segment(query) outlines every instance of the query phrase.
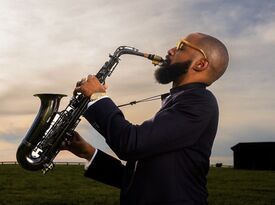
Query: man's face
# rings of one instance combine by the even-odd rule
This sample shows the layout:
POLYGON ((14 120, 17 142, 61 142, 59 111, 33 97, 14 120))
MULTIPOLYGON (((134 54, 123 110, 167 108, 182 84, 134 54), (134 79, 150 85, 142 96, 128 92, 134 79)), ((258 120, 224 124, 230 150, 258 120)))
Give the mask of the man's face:
POLYGON ((196 36, 192 35, 188 35, 185 39, 181 40, 181 43, 177 45, 177 47, 172 48, 168 51, 168 55, 166 56, 166 60, 168 63, 168 65, 162 66, 158 68, 155 72, 155 78, 159 83, 163 84, 167 84, 173 81, 175 81, 181 76, 186 74, 189 68, 193 66, 194 58, 194 57, 199 55, 200 57, 205 53, 193 44, 196 40, 196 36), (201 54, 197 53, 201 52, 201 54))

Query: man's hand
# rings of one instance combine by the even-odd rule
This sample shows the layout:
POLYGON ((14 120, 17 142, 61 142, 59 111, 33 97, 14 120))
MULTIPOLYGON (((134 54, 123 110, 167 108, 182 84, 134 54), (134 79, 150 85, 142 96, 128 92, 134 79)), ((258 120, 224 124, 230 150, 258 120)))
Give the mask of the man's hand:
POLYGON ((64 144, 61 148, 61 150, 67 150, 71 152, 77 156, 81 158, 83 158, 89 161, 90 161, 95 151, 95 148, 88 143, 75 131, 74 131, 73 135, 67 142, 66 140, 64 144))
POLYGON ((76 87, 74 91, 74 93, 75 93, 79 92, 83 94, 87 97, 89 97, 93 94, 95 93, 106 92, 107 87, 106 85, 102 85, 97 78, 93 75, 87 75, 89 76, 85 79, 80 80, 82 81, 77 82, 76 87))

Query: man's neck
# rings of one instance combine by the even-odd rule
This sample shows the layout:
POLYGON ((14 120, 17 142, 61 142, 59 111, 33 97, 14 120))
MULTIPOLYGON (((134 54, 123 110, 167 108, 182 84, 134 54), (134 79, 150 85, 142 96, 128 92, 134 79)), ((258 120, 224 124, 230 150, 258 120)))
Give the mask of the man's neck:
POLYGON ((195 81, 188 80, 184 79, 178 79, 174 81, 173 80, 172 87, 173 88, 184 85, 185 84, 187 84, 195 82, 195 81))

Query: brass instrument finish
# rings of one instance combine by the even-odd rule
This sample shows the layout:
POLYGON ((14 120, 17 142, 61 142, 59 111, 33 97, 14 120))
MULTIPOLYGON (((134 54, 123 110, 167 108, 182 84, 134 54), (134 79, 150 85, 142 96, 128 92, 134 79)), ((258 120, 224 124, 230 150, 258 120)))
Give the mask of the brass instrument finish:
MULTIPOLYGON (((36 94, 35 96, 39 97, 41 101, 40 109, 31 127, 19 146, 16 155, 18 163, 25 169, 31 171, 42 170, 44 174, 54 167, 53 161, 57 154, 59 153, 61 145, 70 137, 80 121, 80 117, 85 111, 90 100, 80 93, 74 94, 66 108, 62 111, 58 112, 60 101, 65 95, 61 94, 36 94)), ((106 78, 110 76, 119 62, 119 57, 124 54, 136 55, 150 59, 154 65, 159 65, 167 63, 159 56, 152 54, 141 53, 135 48, 127 46, 121 46, 116 49, 113 55, 109 55, 110 59, 102 67, 96 75, 100 82, 104 83, 106 78)))

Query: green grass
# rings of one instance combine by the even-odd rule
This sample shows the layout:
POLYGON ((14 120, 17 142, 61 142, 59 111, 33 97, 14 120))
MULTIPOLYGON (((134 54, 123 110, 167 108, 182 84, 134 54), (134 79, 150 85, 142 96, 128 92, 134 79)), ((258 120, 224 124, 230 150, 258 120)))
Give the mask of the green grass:
MULTIPOLYGON (((25 171, 17 165, 0 165, 0 205, 45 205, 49 204, 66 205, 119 205, 119 190, 115 188, 101 184, 89 179, 83 177, 83 166, 73 166, 59 165, 46 175, 42 175, 41 172, 33 172, 25 171)), ((226 168, 211 168, 208 177, 209 201, 209 205, 275 205, 275 171, 257 171, 237 170, 226 168)))
POLYGON ((211 168, 208 178, 209 201, 211 205, 275 205, 275 171, 260 171, 244 170, 240 170, 221 168, 211 168))
POLYGON ((16 204, 21 205, 46 205, 50 204, 67 205, 75 205, 79 204, 84 205, 88 204, 111 205, 119 204, 119 190, 115 188, 98 183, 83 176, 84 170, 83 166, 68 166, 58 165, 51 171, 45 175, 40 172, 30 172, 24 170, 17 165, 0 165, 0 205, 11 205, 16 204))

